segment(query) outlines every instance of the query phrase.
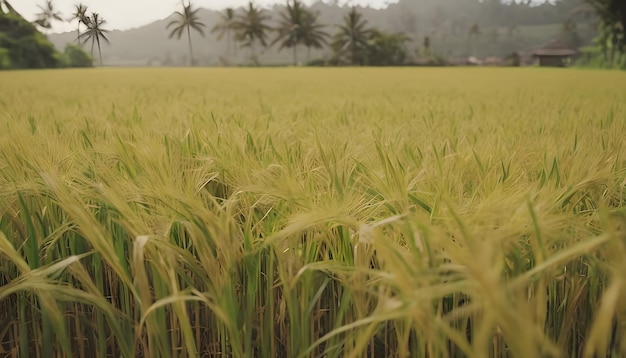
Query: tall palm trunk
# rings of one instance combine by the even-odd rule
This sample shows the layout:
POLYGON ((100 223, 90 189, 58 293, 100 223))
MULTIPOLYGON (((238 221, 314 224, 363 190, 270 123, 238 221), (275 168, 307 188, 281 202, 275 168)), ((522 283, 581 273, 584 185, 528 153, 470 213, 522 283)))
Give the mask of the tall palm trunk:
POLYGON ((189 49, 190 53, 190 66, 193 66, 194 64, 194 58, 192 44, 191 39, 190 30, 189 26, 187 26, 188 40, 189 49))
POLYGON ((354 38, 352 38, 352 41, 350 45, 351 63, 352 67, 356 65, 356 56, 357 58, 356 51, 356 46, 354 42, 354 38))
POLYGON ((231 30, 227 30, 226 34, 227 42, 227 57, 230 57, 231 55, 231 45, 232 39, 231 30))
POLYGON ((612 31, 611 45, 610 66, 613 67, 615 63, 615 57, 616 51, 620 44, 619 35, 619 34, 616 27, 612 31))
POLYGON ((96 38, 98 49, 99 54, 100 66, 103 66, 103 63, 101 51, 101 47, 100 43, 99 38, 97 35, 96 38))
POLYGON ((478 49, 480 44, 479 43, 479 35, 474 35, 473 38, 473 42, 472 55, 475 57, 479 57, 478 49))
POLYGON ((256 66, 257 60, 256 54, 255 41, 251 39, 249 47, 249 51, 250 61, 251 65, 256 66))
POLYGON ((298 66, 297 55, 297 45, 294 44, 293 49, 293 54, 294 66, 298 66))

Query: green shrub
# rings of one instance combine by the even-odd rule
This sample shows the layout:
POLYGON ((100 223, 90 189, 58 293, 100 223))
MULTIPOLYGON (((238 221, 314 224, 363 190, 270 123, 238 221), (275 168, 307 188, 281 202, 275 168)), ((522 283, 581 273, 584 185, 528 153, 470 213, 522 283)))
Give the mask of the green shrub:
POLYGON ((18 15, 11 13, 6 14, 0 14, 0 48, 6 49, 6 54, 9 60, 4 64, 0 65, 0 68, 53 68, 59 66, 59 58, 58 53, 54 47, 45 36, 38 32, 35 27, 18 15), (5 67, 6 63, 10 64, 5 67))
POLYGON ((72 44, 68 44, 65 48, 64 54, 65 60, 67 63, 67 67, 84 68, 93 66, 93 60, 90 55, 85 52, 81 47, 72 44))

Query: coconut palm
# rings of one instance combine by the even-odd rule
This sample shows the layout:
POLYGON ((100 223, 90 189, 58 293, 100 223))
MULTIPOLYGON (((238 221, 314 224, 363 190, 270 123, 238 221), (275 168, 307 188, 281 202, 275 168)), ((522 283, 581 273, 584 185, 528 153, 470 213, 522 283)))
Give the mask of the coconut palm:
POLYGON ((15 11, 9 3, 8 0, 0 0, 0 13, 10 13, 15 11))
POLYGON ((585 2, 594 8, 596 14, 601 18, 602 24, 601 32, 609 32, 606 34, 601 34, 602 37, 608 36, 607 37, 612 49, 611 62, 613 62, 613 58, 616 50, 619 51, 620 55, 626 52, 626 2, 623 0, 586 0, 585 2))
POLYGON ((603 26, 602 32, 607 31, 610 33, 611 57, 610 61, 612 66, 614 64, 615 54, 616 50, 620 56, 626 53, 626 3, 622 0, 588 0, 594 7, 602 20, 603 26))
POLYGON ((280 42, 279 50, 286 48, 293 48, 293 56, 294 66, 297 66, 297 45, 303 42, 303 33, 302 33, 306 11, 298 0, 293 0, 293 2, 288 2, 286 6, 285 11, 280 13, 280 19, 277 29, 277 37, 271 44, 273 45, 280 42))
POLYGON ((236 31, 236 21, 235 12, 233 8, 228 8, 222 13, 220 13, 220 22, 215 25, 211 30, 211 33, 217 33, 217 40, 220 41, 225 37, 227 41, 227 55, 230 55, 231 51, 231 45, 233 41, 236 41, 235 33, 236 31))
POLYGON ((87 18, 86 11, 87 13, 87 7, 85 6, 81 3, 82 4, 75 5, 75 11, 72 15, 72 17, 67 21, 72 21, 77 20, 77 42, 81 42, 79 41, 80 31, 80 25, 81 23, 86 25, 88 21, 87 18))
POLYGON ((52 27, 52 21, 64 21, 62 17, 60 12, 56 11, 53 4, 51 0, 48 0, 45 6, 38 5, 38 7, 41 11, 37 16, 39 17, 33 22, 42 28, 49 29, 52 27))
POLYGON ((194 62, 194 58, 191 37, 191 29, 194 29, 204 37, 204 30, 205 24, 200 21, 197 13, 201 9, 193 9, 192 5, 189 1, 187 5, 183 5, 183 12, 175 12, 176 19, 171 21, 166 27, 167 30, 173 27, 169 36, 169 38, 176 36, 179 41, 185 31, 187 34, 190 57, 190 65, 193 66, 194 62))
POLYGON ((271 30, 271 27, 266 24, 270 20, 270 16, 266 15, 264 11, 256 7, 253 2, 249 2, 248 7, 242 14, 238 15, 235 26, 237 30, 237 39, 242 42, 244 47, 250 48, 251 53, 251 57, 256 63, 256 56, 255 45, 258 41, 263 47, 267 47, 267 32, 271 30))
POLYGON ((339 31, 334 35, 332 46, 337 54, 337 55, 342 56, 346 53, 349 57, 349 62, 351 65, 364 64, 364 55, 367 49, 369 36, 371 32, 371 30, 367 28, 367 21, 362 18, 362 14, 358 12, 356 8, 352 7, 351 11, 344 17, 344 24, 339 26, 339 31))
POLYGON ((87 28, 84 32, 79 35, 79 39, 82 40, 82 44, 91 41, 91 54, 93 58, 94 45, 97 44, 100 62, 101 67, 103 64, 101 49, 101 39, 108 43, 109 41, 105 34, 110 31, 103 28, 106 23, 106 21, 100 17, 98 13, 92 13, 90 17, 85 17, 86 22, 85 24, 87 28))
POLYGON ((318 13, 313 13, 310 11, 306 11, 305 14, 302 27, 302 41, 304 45, 307 49, 307 61, 311 60, 310 59, 310 52, 311 48, 321 49, 325 45, 327 44, 330 37, 328 33, 322 30, 325 26, 318 21, 319 15, 318 13))
POLYGON ((0 0, 0 13, 8 14, 10 13, 16 15, 22 19, 24 19, 19 12, 15 10, 9 2, 8 0, 0 0))

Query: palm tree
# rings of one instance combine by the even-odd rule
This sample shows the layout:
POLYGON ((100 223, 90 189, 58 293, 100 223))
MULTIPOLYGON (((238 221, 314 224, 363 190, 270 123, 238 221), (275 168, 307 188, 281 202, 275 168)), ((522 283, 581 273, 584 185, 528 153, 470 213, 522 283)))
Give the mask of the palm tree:
POLYGON ((371 29, 366 28, 368 22, 362 19, 362 14, 358 12, 356 8, 352 7, 351 11, 344 17, 344 24, 339 26, 339 31, 335 34, 332 45, 338 55, 342 55, 346 52, 349 56, 350 65, 363 64, 364 62, 362 55, 366 50, 371 29))
POLYGON ((8 0, 0 0, 0 13, 4 13, 6 14, 10 13, 15 14, 21 18, 23 19, 23 15, 22 17, 11 5, 8 0))
POLYGON ((45 6, 38 5, 38 7, 41 11, 37 16, 39 17, 34 22, 34 23, 45 29, 50 29, 52 26, 52 21, 56 20, 57 21, 64 21, 62 17, 60 12, 55 11, 52 1, 48 0, 45 6))
POLYGON ((237 38, 235 38, 236 24, 235 12, 232 8, 228 8, 222 13, 220 13, 221 22, 217 23, 211 30, 211 33, 218 33, 217 40, 221 41, 225 36, 227 41, 227 57, 231 52, 231 42, 237 38))
POLYGON ((303 43, 307 48, 307 62, 310 61, 310 51, 312 47, 317 49, 321 49, 325 45, 327 44, 330 37, 328 33, 322 30, 325 26, 318 22, 319 13, 313 13, 309 11, 306 11, 305 14, 302 27, 302 39, 303 43))
POLYGON ((198 32, 204 37, 203 27, 206 25, 200 21, 197 14, 200 9, 193 9, 193 8, 190 2, 185 6, 183 2, 183 12, 176 12, 177 19, 170 22, 166 27, 166 29, 174 27, 170 33, 169 38, 176 36, 179 41, 185 29, 187 33, 190 56, 190 66, 193 66, 194 62, 194 58, 191 37, 191 30, 192 28, 198 32))
MULTIPOLYGON (((601 20, 600 36, 605 43, 601 46, 605 47, 610 44, 612 50, 611 59, 611 64, 613 62, 616 49, 621 56, 626 50, 626 3, 622 0, 586 0, 586 3, 590 5, 601 20)), ((603 50, 606 59, 606 47, 603 50)))
POLYGON ((279 50, 286 48, 293 48, 293 56, 294 66, 297 66, 297 45, 303 42, 303 35, 302 31, 304 23, 303 23, 306 11, 298 0, 293 0, 293 3, 288 2, 284 12, 280 13, 280 19, 278 27, 276 29, 278 33, 276 38, 272 43, 272 45, 281 42, 279 50))
POLYGON ((80 36, 80 24, 82 23, 86 25, 88 21, 86 15, 87 9, 88 8, 81 3, 77 5, 75 5, 75 11, 72 15, 72 16, 68 21, 78 20, 77 23, 77 42, 80 42, 79 38, 80 36))
POLYGON ((102 67, 103 63, 101 51, 101 39, 108 43, 109 41, 105 34, 110 31, 103 28, 106 23, 106 21, 100 17, 98 13, 92 13, 91 17, 85 17, 86 22, 85 24, 87 28, 83 33, 79 35, 79 39, 83 40, 83 44, 91 40, 91 54, 93 58, 94 45, 97 44, 99 54, 100 64, 102 67))
POLYGON ((0 0, 0 13, 2 13, 2 14, 11 12, 12 9, 8 1, 4 0, 0 0))
POLYGON ((258 8, 250 0, 248 7, 243 14, 237 16, 237 20, 235 26, 237 30, 237 39, 243 42, 243 47, 249 47, 251 51, 251 57, 256 63, 255 43, 259 42, 263 47, 267 47, 267 32, 272 29, 266 23, 270 18, 263 10, 258 8))

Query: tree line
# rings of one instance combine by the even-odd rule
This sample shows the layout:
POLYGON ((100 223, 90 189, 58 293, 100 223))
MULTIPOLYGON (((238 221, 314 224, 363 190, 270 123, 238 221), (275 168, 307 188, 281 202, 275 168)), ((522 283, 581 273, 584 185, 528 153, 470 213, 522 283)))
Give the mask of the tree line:
MULTIPOLYGON (((217 35, 218 40, 226 40, 228 44, 227 56, 238 49, 248 50, 251 63, 258 64, 258 49, 276 45, 280 50, 288 49, 293 51, 293 64, 298 65, 298 47, 307 47, 307 63, 310 59, 311 48, 320 49, 328 45, 333 51, 332 64, 363 65, 398 65, 403 63, 406 57, 405 42, 409 41, 408 37, 401 33, 387 33, 369 26, 355 6, 344 16, 344 24, 338 27, 338 31, 332 36, 325 30, 326 26, 319 22, 319 15, 308 8, 299 0, 292 0, 287 2, 284 12, 279 14, 280 18, 276 26, 270 25, 271 17, 267 12, 250 1, 247 7, 241 10, 227 8, 220 15, 221 21, 213 26, 210 32, 217 35)), ((100 64, 103 64, 101 43, 109 41, 105 27, 106 21, 97 13, 88 14, 88 8, 82 4, 76 4, 74 13, 68 21, 77 21, 76 42, 82 46, 91 42, 91 56, 97 48, 100 64)), ((195 8, 191 2, 186 2, 181 11, 174 12, 174 19, 166 25, 170 38, 187 39, 189 51, 189 65, 195 64, 193 47, 191 37, 194 31, 204 37, 206 25, 198 17, 199 8, 195 8)), ((54 21, 65 21, 55 8, 51 0, 47 0, 44 6, 39 6, 41 11, 33 23, 43 29, 51 29, 54 21)))
POLYGON ((32 24, 25 20, 11 5, 7 0, 0 0, 0 69, 41 68, 86 67, 92 67, 92 60, 79 46, 73 45, 66 46, 64 52, 60 53, 52 44, 34 25, 44 28, 49 28, 51 20, 61 20, 60 14, 55 11, 51 3, 46 3, 46 6, 41 6, 42 16, 38 18, 36 22, 32 24))
MULTIPOLYGON (((277 25, 271 26, 272 17, 252 2, 242 10, 227 9, 220 13, 221 21, 212 28, 211 33, 218 33, 218 40, 227 39, 227 56, 234 50, 245 48, 249 49, 252 62, 256 62, 257 48, 278 45, 278 50, 293 50, 293 64, 298 64, 299 55, 298 48, 306 47, 307 53, 306 59, 309 63, 311 49, 329 48, 332 54, 327 62, 331 65, 399 65, 404 63, 408 55, 407 42, 418 44, 420 56, 435 61, 437 56, 431 49, 432 40, 443 25, 449 27, 455 36, 466 36, 470 54, 475 55, 478 38, 484 36, 497 39, 498 34, 483 34, 482 25, 491 26, 493 31, 500 27, 506 28, 509 36, 518 32, 521 23, 540 25, 549 24, 553 21, 562 21, 561 39, 575 50, 584 43, 577 32, 577 21, 596 24, 598 36, 594 42, 595 48, 600 48, 605 60, 612 63, 626 54, 626 0, 558 0, 537 5, 529 0, 490 0, 474 1, 444 0, 400 0, 396 7, 404 11, 404 16, 398 17, 398 31, 387 32, 370 25, 358 8, 351 7, 333 33, 330 27, 319 22, 319 13, 313 11, 298 0, 288 0, 285 7, 279 12, 277 25), (408 10, 425 11, 431 6, 428 21, 421 20, 423 37, 416 38, 417 21, 408 10), (453 9, 456 13, 446 15, 446 9, 453 9), (474 21, 460 21, 469 17, 474 17, 474 21)), ((177 12, 178 19, 171 22, 171 26, 187 26, 187 30, 193 29, 204 36, 203 25, 196 17, 192 22, 189 16, 195 17, 198 10, 193 10, 189 1, 184 12, 177 12)), ((190 61, 193 62, 193 54, 190 48, 190 61)))
MULTIPOLYGON (((220 13, 220 22, 212 26, 211 33, 217 34, 217 40, 227 40, 227 57, 231 56, 233 51, 243 49, 248 51, 251 62, 258 64, 257 51, 261 48, 277 46, 279 50, 288 50, 292 51, 294 65, 298 65, 300 56, 298 48, 306 47, 306 59, 309 63, 311 49, 320 49, 327 46, 333 50, 333 55, 329 62, 336 65, 398 65, 404 62, 406 55, 405 43, 410 39, 402 33, 387 33, 369 25, 355 6, 343 17, 343 24, 338 26, 337 31, 332 35, 326 30, 327 26, 319 22, 319 14, 308 8, 299 0, 289 0, 280 15, 277 24, 271 25, 272 18, 267 11, 250 2, 247 7, 240 10, 229 8, 220 13)), ((193 7, 192 3, 183 4, 183 10, 175 13, 175 18, 167 26, 171 31, 169 36, 180 39, 186 33, 189 48, 190 64, 194 64, 194 57, 191 36, 192 30, 204 37, 206 25, 200 21, 198 14, 199 9, 193 7)))
MULTIPOLYGON (((567 13, 563 26, 563 35, 574 48, 582 44, 576 32, 576 19, 584 19, 588 22, 597 21, 598 35, 594 43, 607 61, 622 57, 626 49, 626 38, 624 29, 626 0, 561 0, 534 6, 528 0, 504 2, 500 0, 467 1, 460 3, 456 0, 400 0, 398 4, 390 6, 401 12, 394 31, 384 31, 370 25, 359 8, 351 7, 344 14, 340 24, 331 27, 321 22, 319 13, 304 5, 301 0, 288 0, 275 19, 272 12, 260 8, 252 1, 244 8, 237 9, 229 8, 220 13, 220 20, 210 28, 210 33, 216 35, 218 41, 227 41, 227 46, 222 58, 229 59, 239 51, 244 51, 251 64, 258 64, 258 53, 270 47, 291 52, 294 66, 304 58, 300 50, 306 48, 306 63, 311 61, 311 49, 328 48, 331 55, 322 61, 331 65, 399 65, 405 63, 408 53, 408 43, 418 44, 420 55, 427 58, 436 56, 430 49, 431 43, 441 41, 437 35, 442 27, 449 27, 455 36, 465 35, 470 54, 475 54, 479 36, 483 36, 483 22, 463 22, 459 20, 469 16, 480 20, 485 16, 501 26, 509 25, 509 32, 515 33, 517 24, 516 18, 525 14, 546 14, 547 19, 555 16, 554 11, 567 13), (418 27, 414 16, 416 8, 429 18, 427 22, 421 20, 418 27), (453 1, 458 7, 459 13, 468 12, 463 15, 445 13, 453 1), (422 38, 417 38, 417 28, 421 28, 422 38)), ((76 43, 80 46, 90 43, 92 58, 96 48, 102 65, 102 54, 101 43, 108 42, 106 22, 97 12, 88 13, 87 7, 77 4, 71 18, 66 21, 77 21, 76 43)), ((189 47, 189 65, 196 64, 191 36, 196 33, 204 37, 208 26, 201 21, 198 9, 189 1, 182 4, 182 10, 174 13, 174 17, 166 26, 170 38, 186 39, 189 47)), ((51 0, 47 0, 34 24, 45 30, 51 28, 54 21, 64 21, 60 13, 55 10, 51 0)), ((544 21, 535 17, 538 22, 544 21)))
MULTIPOLYGON (((406 57, 405 43, 411 39, 401 33, 388 33, 370 26, 356 7, 352 7, 335 34, 331 35, 319 21, 319 14, 312 11, 299 0, 289 0, 276 26, 271 25, 271 15, 250 1, 246 8, 239 10, 227 8, 220 15, 221 21, 213 26, 209 32, 217 35, 218 40, 228 41, 227 57, 239 49, 247 50, 252 63, 258 64, 258 50, 271 46, 278 46, 279 50, 287 49, 293 51, 293 64, 298 66, 299 60, 298 46, 307 48, 306 58, 309 62, 311 49, 320 49, 328 45, 334 52, 330 62, 335 65, 398 65, 403 63, 406 57)), ((107 23, 98 13, 87 14, 89 8, 79 3, 69 21, 77 21, 77 43, 83 46, 90 41, 92 57, 96 47, 101 65, 103 63, 101 43, 110 41, 107 37, 108 30, 103 26, 107 23)), ((195 65, 194 53, 191 38, 194 31, 204 37, 206 25, 198 17, 199 8, 195 8, 191 2, 187 2, 180 11, 174 12, 174 19, 166 25, 170 31, 169 38, 187 39, 189 51, 189 65, 195 65)), ((41 11, 34 23, 43 29, 50 29, 54 21, 64 21, 61 14, 55 10, 52 0, 48 0, 44 6, 39 6, 41 11)))

